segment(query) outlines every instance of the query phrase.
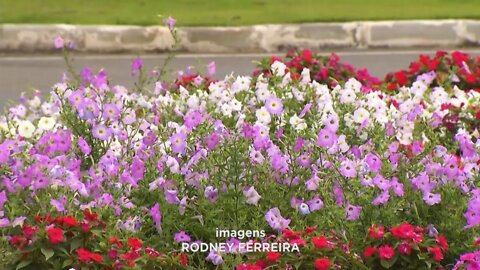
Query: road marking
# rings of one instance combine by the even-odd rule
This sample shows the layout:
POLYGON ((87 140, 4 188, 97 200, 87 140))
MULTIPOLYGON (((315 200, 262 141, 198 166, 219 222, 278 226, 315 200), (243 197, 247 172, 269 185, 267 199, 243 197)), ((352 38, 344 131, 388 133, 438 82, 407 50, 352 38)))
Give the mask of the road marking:
MULTIPOLYGON (((403 50, 395 51, 383 50, 381 51, 373 50, 367 51, 345 51, 335 52, 340 56, 369 56, 402 55, 434 54, 436 50, 403 50)), ((274 56, 282 56, 282 53, 274 53, 246 54, 179 54, 174 57, 180 59, 213 58, 259 58, 274 56)), ((36 55, 34 56, 0 56, 0 61, 63 61, 63 56, 46 56, 36 55)), ((76 54, 72 54, 74 59, 91 60, 133 59, 139 55, 132 54, 122 54, 114 55, 116 54, 98 55, 88 55, 76 54)), ((152 59, 165 58, 166 54, 146 54, 139 56, 143 59, 152 59)), ((480 54, 480 49, 467 49, 461 51, 471 54, 480 54)), ((322 55, 328 55, 332 52, 318 52, 322 55)))

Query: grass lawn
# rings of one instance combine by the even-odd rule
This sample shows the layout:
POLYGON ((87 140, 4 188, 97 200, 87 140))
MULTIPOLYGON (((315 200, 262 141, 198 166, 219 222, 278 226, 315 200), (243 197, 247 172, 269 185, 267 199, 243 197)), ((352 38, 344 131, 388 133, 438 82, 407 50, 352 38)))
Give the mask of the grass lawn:
POLYGON ((0 23, 60 23, 83 24, 117 24, 150 25, 160 24, 161 20, 158 15, 171 16, 177 19, 178 25, 187 26, 207 26, 216 25, 221 26, 275 23, 318 22, 363 20, 414 19, 451 19, 455 18, 480 19, 480 0, 94 0, 0 0, 0 23))

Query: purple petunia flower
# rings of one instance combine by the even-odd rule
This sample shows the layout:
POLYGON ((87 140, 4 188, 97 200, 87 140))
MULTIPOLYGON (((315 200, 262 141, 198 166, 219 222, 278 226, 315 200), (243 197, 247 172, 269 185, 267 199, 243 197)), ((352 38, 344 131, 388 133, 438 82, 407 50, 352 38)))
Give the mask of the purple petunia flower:
POLYGON ((0 191, 0 209, 3 209, 4 204, 8 201, 7 194, 6 196, 6 192, 4 189, 1 193, 0 191))
POLYGON ((328 129, 322 129, 318 134, 317 145, 321 147, 328 148, 329 148, 332 146, 333 146, 337 139, 335 134, 332 130, 328 129))
POLYGON ((177 133, 173 135, 169 138, 169 140, 171 144, 171 148, 174 153, 182 154, 185 150, 186 146, 185 138, 186 140, 186 134, 182 132, 181 133, 177 133))
POLYGON ((207 186, 205 189, 204 194, 205 198, 210 202, 212 203, 216 201, 218 198, 218 189, 217 189, 212 186, 207 186))
POLYGON ((1 218, 0 221, 0 228, 8 227, 10 224, 10 222, 8 218, 1 218))
POLYGON ((55 209, 59 212, 63 212, 65 211, 65 207, 64 206, 67 201, 67 198, 64 196, 63 196, 58 199, 59 200, 53 199, 50 200, 50 204, 55 207, 55 209))
POLYGON ((210 252, 206 258, 207 261, 211 261, 213 265, 219 265, 223 263, 224 262, 222 256, 216 252, 214 251, 210 251, 210 252))
POLYGON ((103 109, 103 113, 102 115, 104 119, 117 120, 119 120, 118 119, 120 115, 120 111, 116 104, 106 104, 103 109))
POLYGON ((216 65, 214 61, 210 62, 207 66, 207 76, 209 77, 213 77, 216 73, 216 65))
POLYGON ((355 167, 355 162, 348 159, 345 159, 347 160, 342 161, 341 165, 339 169, 341 175, 345 177, 355 177, 357 173, 355 167))
POLYGON ((361 213, 362 207, 360 206, 351 205, 350 203, 347 203, 345 210, 346 210, 346 220, 352 221, 358 219, 361 213))
POLYGON ((91 149, 90 147, 83 137, 78 137, 78 143, 77 141, 78 146, 84 155, 89 155, 91 153, 91 149))
POLYGON ((195 111, 191 111, 185 115, 183 119, 184 121, 185 126, 190 129, 192 129, 202 122, 202 117, 201 113, 197 110, 193 110, 195 111))
POLYGON ((311 160, 309 156, 305 153, 301 155, 297 158, 297 160, 298 164, 302 167, 307 168, 310 166, 311 162, 311 160))
POLYGON ((165 198, 168 204, 176 204, 180 201, 177 195, 177 192, 179 191, 175 190, 168 189, 164 191, 165 198))
POLYGON ((111 130, 104 125, 102 124, 100 124, 93 127, 92 132, 93 137, 94 137, 101 140, 107 140, 110 138, 111 134, 111 130))
POLYGON ((380 158, 375 154, 370 153, 365 156, 365 162, 368 166, 369 170, 372 172, 377 172, 381 169, 382 165, 382 162, 380 158))
POLYGON ((163 20, 164 25, 166 26, 171 30, 173 30, 174 26, 175 26, 176 20, 170 16, 169 17, 163 20))
POLYGON ((318 195, 315 195, 312 199, 306 202, 308 205, 311 212, 312 212, 322 209, 324 205, 323 201, 320 199, 318 195))
POLYGON ((136 75, 142 67, 143 66, 143 62, 140 57, 136 57, 136 58, 132 60, 131 65, 131 70, 132 76, 136 75))
POLYGON ((190 242, 191 240, 190 236, 183 231, 178 231, 180 232, 175 233, 174 237, 174 241, 178 242, 179 243, 186 242, 190 242))
POLYGON ((265 106, 266 110, 271 114, 276 115, 281 115, 283 111, 283 105, 281 99, 278 98, 274 96, 270 96, 266 101, 265 106))
POLYGON ((373 205, 377 206, 383 204, 384 204, 389 200, 390 196, 389 191, 387 190, 385 190, 379 194, 372 202, 373 205))
POLYGON ((440 203, 441 199, 441 195, 439 194, 437 194, 428 192, 423 194, 423 199, 428 205, 432 205, 440 203))
POLYGON ((265 218, 266 220, 269 224, 271 228, 275 230, 280 231, 287 228, 289 225, 291 221, 290 219, 286 219, 282 217, 278 208, 272 208, 266 213, 265 218))
POLYGON ((158 233, 161 233, 162 230, 161 225, 161 213, 159 208, 159 204, 157 202, 149 211, 152 218, 154 222, 158 233))
POLYGON ((56 49, 60 49, 64 47, 64 41, 62 37, 61 36, 57 36, 54 40, 53 42, 54 46, 56 49))

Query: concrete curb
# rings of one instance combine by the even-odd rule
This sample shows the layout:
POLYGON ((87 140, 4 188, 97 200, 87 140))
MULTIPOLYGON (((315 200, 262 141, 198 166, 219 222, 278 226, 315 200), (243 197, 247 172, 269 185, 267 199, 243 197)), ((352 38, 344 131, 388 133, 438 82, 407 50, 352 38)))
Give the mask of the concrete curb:
MULTIPOLYGON (((180 51, 191 53, 267 53, 280 52, 295 48, 306 48, 314 50, 331 49, 409 48, 471 47, 480 45, 480 21, 468 20, 442 20, 438 21, 390 21, 366 22, 289 24, 283 25, 262 25, 235 27, 184 27, 178 28, 178 34, 181 40, 180 51)), ((151 26, 147 27, 133 26, 88 26, 66 25, 23 25, 5 24, 0 26, 0 52, 9 53, 53 52, 53 39, 59 35, 66 39, 74 42, 76 51, 92 53, 145 52, 164 52, 169 50, 174 42, 167 28, 162 26, 151 26)))

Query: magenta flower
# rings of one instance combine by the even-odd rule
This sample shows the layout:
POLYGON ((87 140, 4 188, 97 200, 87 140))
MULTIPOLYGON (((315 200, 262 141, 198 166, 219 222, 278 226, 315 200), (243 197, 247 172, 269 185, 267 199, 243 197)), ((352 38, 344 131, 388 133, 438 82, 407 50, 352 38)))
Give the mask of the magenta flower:
POLYGON ((89 155, 91 151, 91 149, 90 147, 83 137, 79 137, 77 143, 80 149, 84 155, 89 155))
POLYGON ((184 116, 184 123, 186 127, 190 129, 194 128, 199 124, 202 122, 202 118, 201 113, 197 110, 193 111, 191 111, 184 116))
POLYGON ((207 66, 207 76, 209 77, 213 77, 216 73, 216 65, 214 61, 210 62, 207 66))
POLYGON ((207 145, 207 147, 209 150, 213 150, 218 143, 219 143, 220 139, 220 137, 215 133, 213 133, 204 137, 204 140, 207 145))
POLYGON ((143 62, 140 57, 136 57, 136 58, 132 60, 131 65, 131 71, 132 75, 136 75, 139 72, 143 65, 143 62))
POLYGON ((159 205, 157 202, 149 211, 156 226, 157 230, 157 231, 161 231, 161 214, 160 210, 159 205))
POLYGON ((134 180, 137 181, 143 178, 143 177, 145 170, 145 166, 143 162, 137 157, 135 157, 130 168, 131 172, 131 174, 134 180))
POLYGON ((186 242, 190 242, 191 240, 190 236, 183 231, 178 231, 180 232, 175 233, 174 237, 174 241, 178 242, 179 243, 186 242))
POLYGON ((369 170, 372 172, 377 172, 381 169, 382 165, 382 161, 381 160, 377 155, 370 153, 365 156, 365 162, 368 166, 369 170))
POLYGON ((67 201, 67 199, 64 195, 57 200, 58 199, 52 199, 50 200, 50 204, 55 207, 55 209, 59 212, 63 212, 65 211, 65 207, 64 206, 67 201))
POLYGON ((309 156, 305 153, 301 155, 297 158, 297 160, 298 164, 302 167, 307 168, 310 166, 311 162, 311 160, 309 156))
POLYGON ((328 148, 329 148, 332 146, 333 146, 337 139, 335 134, 332 130, 328 129, 322 129, 318 134, 317 145, 321 147, 328 148))
POLYGON ((4 204, 8 201, 7 197, 6 192, 4 189, 1 193, 0 191, 0 209, 3 209, 4 204))
POLYGON ((92 132, 93 137, 94 137, 100 140, 107 140, 110 138, 111 134, 111 130, 104 125, 102 124, 101 124, 93 127, 92 132))
POLYGON ((173 30, 174 26, 175 26, 176 20, 170 16, 169 17, 163 20, 164 25, 166 26, 171 30, 173 30))
POLYGON ((64 41, 62 37, 61 36, 57 36, 54 40, 53 42, 54 46, 56 49, 60 49, 64 47, 64 41))
POLYGON ((281 99, 278 98, 274 96, 270 96, 266 101, 265 106, 266 109, 270 114, 275 115, 281 115, 281 114, 283 111, 283 105, 281 99))

